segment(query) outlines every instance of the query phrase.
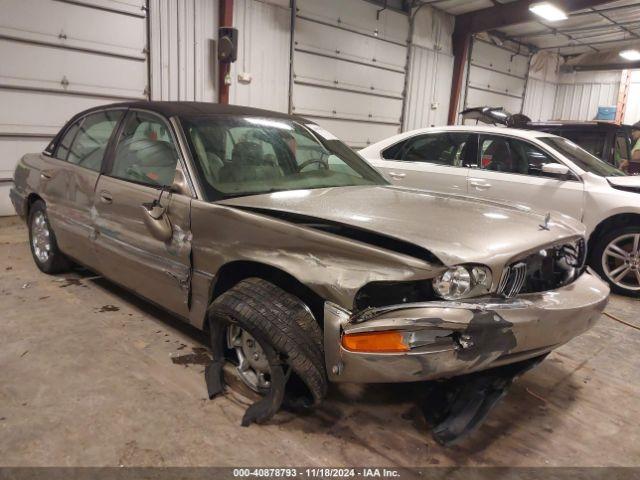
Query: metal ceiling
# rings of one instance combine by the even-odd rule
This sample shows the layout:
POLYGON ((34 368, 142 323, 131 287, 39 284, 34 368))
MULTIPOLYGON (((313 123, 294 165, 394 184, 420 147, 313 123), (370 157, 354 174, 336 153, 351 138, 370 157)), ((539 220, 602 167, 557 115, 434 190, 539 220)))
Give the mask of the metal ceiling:
MULTIPOLYGON (((597 7, 570 13, 567 20, 552 23, 541 20, 512 25, 496 30, 499 34, 543 50, 550 50, 564 56, 569 56, 640 45, 640 2, 636 0, 623 0, 605 4, 597 7)), ((476 11, 502 4, 510 3, 516 0, 422 0, 422 2, 453 15, 458 15, 476 11)))

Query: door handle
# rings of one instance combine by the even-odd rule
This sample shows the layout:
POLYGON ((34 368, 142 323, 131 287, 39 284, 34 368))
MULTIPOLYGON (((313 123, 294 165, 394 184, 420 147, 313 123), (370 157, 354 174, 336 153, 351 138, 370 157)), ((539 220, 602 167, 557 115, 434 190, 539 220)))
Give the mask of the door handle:
POLYGON ((113 200, 113 198, 110 192, 103 190, 99 193, 100 201, 107 204, 111 204, 113 200))
POLYGON ((51 179, 52 177, 52 173, 49 171, 41 171, 40 175, 42 179, 51 179))
POLYGON ((475 180, 471 180, 470 179, 469 184, 479 190, 483 190, 490 189, 492 185, 488 183, 481 181, 475 180))
POLYGON ((389 172, 388 173, 390 177, 397 179, 401 179, 407 176, 406 175, 405 173, 399 173, 391 171, 389 172))

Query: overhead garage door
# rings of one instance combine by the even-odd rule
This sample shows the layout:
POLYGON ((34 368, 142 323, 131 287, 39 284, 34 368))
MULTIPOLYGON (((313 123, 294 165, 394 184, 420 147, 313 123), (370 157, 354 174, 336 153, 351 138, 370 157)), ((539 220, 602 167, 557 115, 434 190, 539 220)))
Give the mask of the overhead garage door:
POLYGON ((407 15, 376 6, 362 0, 297 0, 297 11, 295 23, 292 99, 292 112, 314 120, 353 147, 362 147, 400 132, 409 24, 407 15))
POLYGON ((517 53, 511 50, 490 44, 482 40, 474 39, 471 54, 464 107, 490 106, 503 108, 512 113, 518 113, 522 111, 529 65, 529 56, 517 53))
POLYGON ((126 99, 144 99, 147 95, 148 74, 146 49, 147 31, 145 0, 75 0, 71 2, 47 0, 2 0, 0 20, 0 107, 0 215, 13 214, 13 209, 7 199, 15 164, 24 153, 41 151, 63 124, 75 113, 89 107, 126 99))

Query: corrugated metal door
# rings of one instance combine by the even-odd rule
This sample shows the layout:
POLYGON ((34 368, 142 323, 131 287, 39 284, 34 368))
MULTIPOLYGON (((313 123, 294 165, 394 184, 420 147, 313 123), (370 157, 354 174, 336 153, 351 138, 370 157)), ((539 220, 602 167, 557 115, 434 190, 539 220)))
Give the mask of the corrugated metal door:
POLYGON ((148 74, 146 46, 147 36, 145 0, 75 0, 71 3, 48 0, 0 0, 0 35, 0 123, 0 215, 14 214, 7 196, 16 162, 24 153, 41 151, 63 124, 75 113, 89 107, 125 99, 144 99, 147 95, 148 74))
POLYGON ((380 7, 361 0, 297 0, 297 9, 295 22, 292 101, 292 112, 312 119, 353 147, 359 148, 400 132, 409 28, 408 16, 388 9, 380 11, 380 7))
POLYGON ((512 113, 518 113, 522 111, 524 96, 529 65, 529 56, 517 53, 511 50, 493 45, 482 40, 474 38, 473 42, 470 62, 467 79, 467 83, 464 108, 483 106, 502 107, 512 113))

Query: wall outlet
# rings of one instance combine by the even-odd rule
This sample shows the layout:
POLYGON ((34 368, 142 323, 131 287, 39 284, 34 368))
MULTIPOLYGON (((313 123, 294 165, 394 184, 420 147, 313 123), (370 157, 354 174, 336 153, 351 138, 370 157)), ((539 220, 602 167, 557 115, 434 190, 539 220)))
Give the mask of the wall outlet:
POLYGON ((242 72, 238 74, 238 80, 240 83, 247 84, 251 83, 252 77, 250 73, 248 72, 242 72))

